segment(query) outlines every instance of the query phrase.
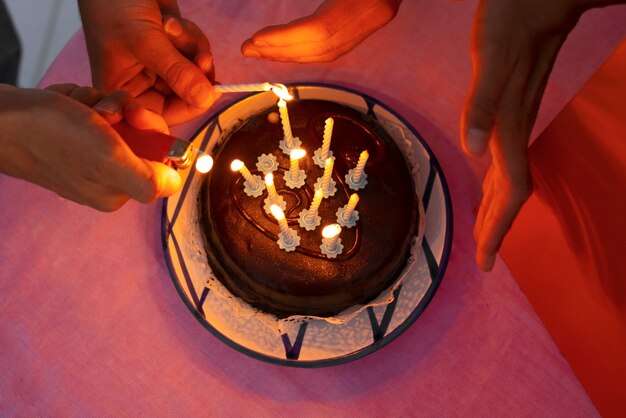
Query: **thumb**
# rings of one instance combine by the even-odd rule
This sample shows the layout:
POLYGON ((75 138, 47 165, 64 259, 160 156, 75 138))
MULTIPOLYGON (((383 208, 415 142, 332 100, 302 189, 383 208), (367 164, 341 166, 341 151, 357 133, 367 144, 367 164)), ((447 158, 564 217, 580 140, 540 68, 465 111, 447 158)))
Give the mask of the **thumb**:
POLYGON ((212 85, 200 69, 181 54, 161 28, 155 29, 146 34, 145 38, 137 47, 136 53, 149 69, 157 73, 179 97, 191 105, 202 108, 209 108, 218 97, 214 91, 212 85))

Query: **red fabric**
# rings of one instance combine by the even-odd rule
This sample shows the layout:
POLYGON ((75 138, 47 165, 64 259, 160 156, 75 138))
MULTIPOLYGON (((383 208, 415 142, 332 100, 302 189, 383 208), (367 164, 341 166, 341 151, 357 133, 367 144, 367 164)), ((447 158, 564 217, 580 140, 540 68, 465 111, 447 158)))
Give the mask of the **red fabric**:
POLYGON ((626 40, 621 45, 540 136, 531 148, 530 159, 535 186, 535 192, 525 206, 503 246, 502 255, 552 336, 602 414, 607 417, 624 415, 626 408, 626 283, 626 40))

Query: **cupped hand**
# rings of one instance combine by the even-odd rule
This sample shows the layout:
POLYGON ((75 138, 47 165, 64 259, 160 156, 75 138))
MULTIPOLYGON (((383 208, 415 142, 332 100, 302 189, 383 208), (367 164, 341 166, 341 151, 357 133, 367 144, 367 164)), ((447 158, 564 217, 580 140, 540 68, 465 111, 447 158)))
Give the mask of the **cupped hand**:
POLYGON ((398 11, 402 0, 326 0, 313 14, 282 25, 272 26, 262 29, 244 42, 241 48, 242 54, 247 57, 279 61, 307 63, 332 61, 349 51, 370 35, 393 19, 398 11))
POLYGON ((575 0, 482 0, 479 4, 473 27, 471 53, 474 68, 472 88, 461 120, 461 134, 463 150, 469 155, 480 156, 489 149, 492 158, 491 165, 483 184, 483 196, 478 212, 474 233, 477 244, 476 260, 479 267, 487 271, 491 270, 501 243, 522 206, 531 193, 532 187, 527 161, 527 146, 547 81, 558 53, 568 34, 578 21, 582 10, 574 5, 575 0))
POLYGON ((79 4, 88 48, 94 86, 101 88, 106 92, 121 90, 127 91, 148 108, 161 114, 170 126, 181 123, 205 112, 220 95, 213 90, 214 68, 209 41, 195 24, 181 17, 176 2, 172 0, 80 0, 79 4))
POLYGON ((141 159, 136 157, 110 125, 123 119, 136 128, 166 130, 167 126, 161 118, 143 107, 128 95, 120 92, 106 96, 93 88, 81 88, 71 85, 52 86, 49 90, 0 88, 0 119, 4 128, 0 138, 3 152, 0 156, 0 171, 11 176, 20 178, 48 189, 70 200, 104 211, 114 211, 131 198, 147 204, 160 197, 171 195, 180 188, 181 179, 177 172, 164 164, 141 159))

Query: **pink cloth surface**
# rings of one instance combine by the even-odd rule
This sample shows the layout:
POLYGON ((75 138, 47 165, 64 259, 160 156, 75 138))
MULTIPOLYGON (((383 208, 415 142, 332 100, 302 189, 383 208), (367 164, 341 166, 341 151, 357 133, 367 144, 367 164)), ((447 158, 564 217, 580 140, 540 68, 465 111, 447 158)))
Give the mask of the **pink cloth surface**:
MULTIPOLYGON (((467 49, 474 2, 405 2, 395 20, 347 55, 333 63, 309 65, 266 63, 240 57, 239 44, 262 26, 284 22, 314 11, 315 5, 298 2, 235 0, 214 2, 189 0, 180 2, 183 15, 197 22, 212 42, 218 77, 222 83, 265 81, 320 81, 348 86, 374 96, 398 111, 424 136, 438 158, 451 189, 454 214, 454 236, 452 256, 442 285, 421 318, 394 342, 371 355, 345 365, 312 370, 281 367, 249 358, 218 341, 191 315, 174 288, 164 260, 160 238, 161 204, 143 205, 131 202, 115 213, 105 214, 69 202, 47 191, 15 179, 0 175, 0 373, 0 416, 62 415, 145 416, 406 416, 598 416, 597 411, 506 267, 499 259, 492 274, 479 273, 473 262, 472 211, 479 198, 479 183, 474 174, 483 172, 485 162, 468 162, 458 148, 457 123, 471 75, 467 49)), ((588 13, 565 45, 547 89, 537 125, 544 127, 586 80, 623 36, 626 8, 614 7, 588 13)), ((42 85, 61 82, 91 83, 83 36, 79 33, 67 45, 42 81, 42 85)), ((190 136, 204 117, 175 129, 180 136, 190 136)), ((234 99, 225 96, 215 109, 234 99)))

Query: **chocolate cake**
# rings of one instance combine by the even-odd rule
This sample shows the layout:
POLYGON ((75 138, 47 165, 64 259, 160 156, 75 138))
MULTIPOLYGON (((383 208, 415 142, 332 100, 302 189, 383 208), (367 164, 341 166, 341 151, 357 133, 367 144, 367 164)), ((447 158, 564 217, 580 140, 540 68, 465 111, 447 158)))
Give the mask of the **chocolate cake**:
POLYGON ((304 186, 298 189, 286 187, 283 175, 289 171, 289 157, 279 149, 279 142, 283 137, 282 125, 270 113, 278 111, 276 106, 256 114, 227 135, 214 152, 215 166, 203 183, 199 202, 209 263, 215 275, 233 294, 259 309, 282 318, 293 315, 332 316, 354 305, 368 303, 391 285, 405 268, 417 230, 419 212, 413 177, 401 151, 375 119, 356 110, 336 103, 318 100, 296 100, 287 103, 293 136, 300 139, 307 154, 299 163, 307 175, 304 186), (262 154, 273 154, 280 167, 273 173, 276 189, 286 202, 285 215, 289 224, 300 236, 300 245, 291 253, 280 249, 277 243, 279 228, 277 221, 263 209, 267 191, 258 197, 251 197, 244 193, 244 177, 229 168, 234 159, 242 160, 254 175, 264 176, 256 167, 257 158, 262 154), (365 167, 367 186, 357 192, 360 198, 357 208, 360 217, 353 228, 342 228, 340 237, 345 249, 335 258, 329 258, 320 251, 322 227, 337 222, 337 209, 345 205, 353 192, 346 183, 345 174, 356 165, 360 154, 364 149, 370 153, 365 167), (331 116, 335 121, 330 148, 336 158, 332 178, 336 182, 337 192, 331 197, 323 199, 318 212, 322 224, 310 232, 298 225, 299 212, 310 207, 314 192, 314 185, 324 170, 316 165, 311 158, 322 142, 325 120, 331 116))

